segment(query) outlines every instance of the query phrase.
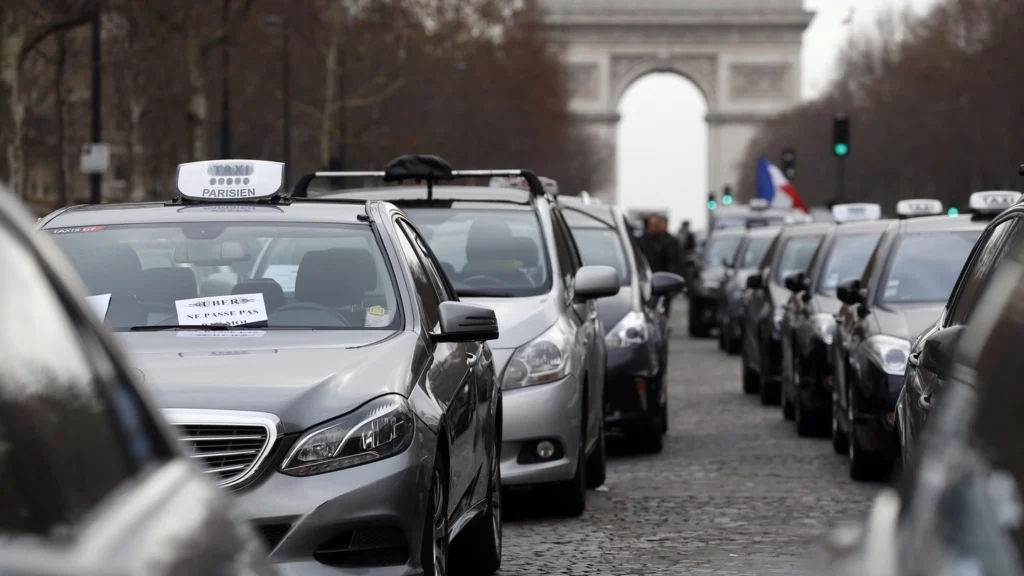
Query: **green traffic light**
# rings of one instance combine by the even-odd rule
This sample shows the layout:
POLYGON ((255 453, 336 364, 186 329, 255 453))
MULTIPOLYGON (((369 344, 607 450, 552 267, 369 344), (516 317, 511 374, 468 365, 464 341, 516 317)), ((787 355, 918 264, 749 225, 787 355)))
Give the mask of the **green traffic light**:
POLYGON ((713 211, 716 210, 717 206, 717 202, 713 200, 709 200, 707 205, 709 210, 713 211))
POLYGON ((844 143, 836 143, 834 146, 834 151, 835 155, 841 157, 845 157, 849 152, 849 146, 844 143))
POLYGON ((947 211, 947 215, 951 216, 951 217, 959 215, 959 211, 958 208, 954 207, 950 207, 947 211))
POLYGON ((722 203, 724 206, 728 206, 732 204, 733 202, 733 197, 730 195, 726 195, 722 197, 722 203))

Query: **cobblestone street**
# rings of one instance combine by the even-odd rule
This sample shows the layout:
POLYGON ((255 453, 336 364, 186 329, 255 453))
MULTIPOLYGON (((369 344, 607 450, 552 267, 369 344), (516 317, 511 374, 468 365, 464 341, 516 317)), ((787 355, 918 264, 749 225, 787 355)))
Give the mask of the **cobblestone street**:
POLYGON ((828 530, 843 520, 863 519, 877 485, 858 485, 848 478, 846 460, 834 454, 828 440, 799 439, 791 422, 784 421, 778 407, 762 407, 756 397, 742 394, 739 357, 729 357, 718 350, 715 339, 693 340, 686 333, 684 303, 676 303, 670 365, 670 430, 663 453, 655 456, 633 456, 611 441, 606 487, 588 494, 588 508, 582 520, 549 519, 522 497, 508 500, 502 575, 513 576, 560 574, 654 575, 659 574, 810 574, 817 548, 828 530))

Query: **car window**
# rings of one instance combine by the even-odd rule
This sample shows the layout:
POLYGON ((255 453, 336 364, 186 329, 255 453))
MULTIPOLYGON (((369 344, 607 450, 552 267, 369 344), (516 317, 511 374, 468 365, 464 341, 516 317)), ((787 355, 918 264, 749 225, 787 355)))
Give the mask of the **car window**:
MULTIPOLYGON (((575 242, 569 228, 565 222, 559 210, 553 209, 551 213, 556 240, 556 248, 565 252, 564 256, 567 260, 569 266, 562 268, 563 277, 565 275, 567 285, 571 285, 577 271, 582 265, 582 258, 578 252, 577 244, 575 242)), ((559 260, 563 260, 563 255, 559 254, 559 260)))
POLYGON ((626 286, 631 282, 631 274, 618 232, 611 228, 578 227, 570 229, 580 250, 584 265, 603 265, 612 267, 616 270, 621 285, 626 286))
POLYGON ((839 283, 852 278, 861 278, 865 269, 882 233, 839 236, 833 244, 824 266, 819 276, 816 291, 821 294, 834 296, 839 283))
POLYGON ((904 235, 897 240, 878 289, 877 301, 881 304, 922 303, 946 302, 959 274, 973 246, 981 234, 980 231, 940 232, 904 235))
POLYGON ((411 242, 422 264, 429 275, 438 297, 441 302, 457 299, 454 293, 450 293, 445 277, 445 271, 436 263, 429 247, 413 225, 404 219, 398 219, 396 222, 401 230, 411 242))
POLYGON ((704 264, 707 266, 722 266, 724 261, 732 262, 742 240, 742 236, 733 236, 717 237, 713 235, 709 241, 704 256, 704 264))
POLYGON ((551 275, 548 257, 537 216, 532 210, 418 208, 405 211, 427 242, 459 296, 523 297, 544 294, 551 290, 551 275))
POLYGON ((761 266, 773 240, 771 237, 751 237, 746 244, 741 255, 738 259, 738 268, 743 269, 757 268, 761 266))
POLYGON ((814 253, 822 239, 822 235, 807 235, 803 236, 795 236, 783 239, 776 263, 772 268, 772 276, 774 283, 781 285, 786 277, 797 272, 806 272, 814 253))
POLYGON ((408 264, 414 283, 418 301, 428 330, 434 331, 438 329, 440 321, 439 308, 441 297, 413 243, 399 225, 397 238, 408 264))
MULTIPOLYGON (((91 340, 80 332, 28 247, 8 232, 0 228, 0 503, 0 534, 52 534, 77 524, 138 469, 139 463, 126 448, 118 426, 131 423, 119 421, 118 409, 112 405, 96 368, 106 369, 102 358, 91 358, 98 350, 83 347, 83 340, 91 340)), ((139 456, 146 458, 146 446, 139 446, 139 456)), ((135 398, 125 396, 127 410, 135 398)))
POLYGON ((190 223, 135 224, 95 227, 93 231, 70 233, 49 229, 80 275, 92 295, 111 295, 104 322, 117 332, 134 328, 182 325, 197 322, 193 313, 224 301, 227 308, 218 307, 214 318, 235 326, 265 329, 317 328, 322 329, 398 329, 397 298, 392 278, 375 235, 369 225, 223 222, 198 222, 190 223), (247 316, 239 317, 227 313, 244 309, 247 316))
POLYGON ((946 326, 966 324, 977 303, 992 272, 998 265, 1002 261, 1017 225, 1017 219, 1005 221, 997 225, 991 232, 967 270, 963 272, 964 276, 963 281, 956 295, 946 322, 946 326))

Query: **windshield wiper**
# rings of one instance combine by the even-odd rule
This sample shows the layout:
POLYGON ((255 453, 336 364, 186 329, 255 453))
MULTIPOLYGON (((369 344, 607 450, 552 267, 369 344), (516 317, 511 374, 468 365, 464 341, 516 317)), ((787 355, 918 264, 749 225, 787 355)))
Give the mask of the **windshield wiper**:
POLYGON ((261 329, 259 328, 240 326, 231 326, 227 324, 215 324, 211 325, 157 325, 135 326, 129 328, 129 331, 136 332, 160 331, 171 330, 185 330, 208 331, 246 330, 261 329))
POLYGON ((505 291, 478 289, 460 289, 456 291, 459 297, 515 297, 515 294, 505 291))

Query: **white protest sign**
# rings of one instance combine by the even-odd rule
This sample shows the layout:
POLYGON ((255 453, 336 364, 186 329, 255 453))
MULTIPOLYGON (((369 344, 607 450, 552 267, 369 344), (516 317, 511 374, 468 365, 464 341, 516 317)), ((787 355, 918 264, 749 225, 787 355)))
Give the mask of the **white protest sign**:
POLYGON ((223 324, 234 326, 267 321, 268 317, 262 293, 225 296, 203 297, 175 301, 178 325, 206 325, 223 324))
POLYGON ((99 295, 89 296, 85 298, 86 302, 97 315, 101 322, 105 320, 105 316, 108 310, 111 294, 99 295))
POLYGON ((290 293, 294 291, 298 269, 298 265, 269 265, 261 276, 265 279, 273 279, 282 287, 283 291, 290 293))

